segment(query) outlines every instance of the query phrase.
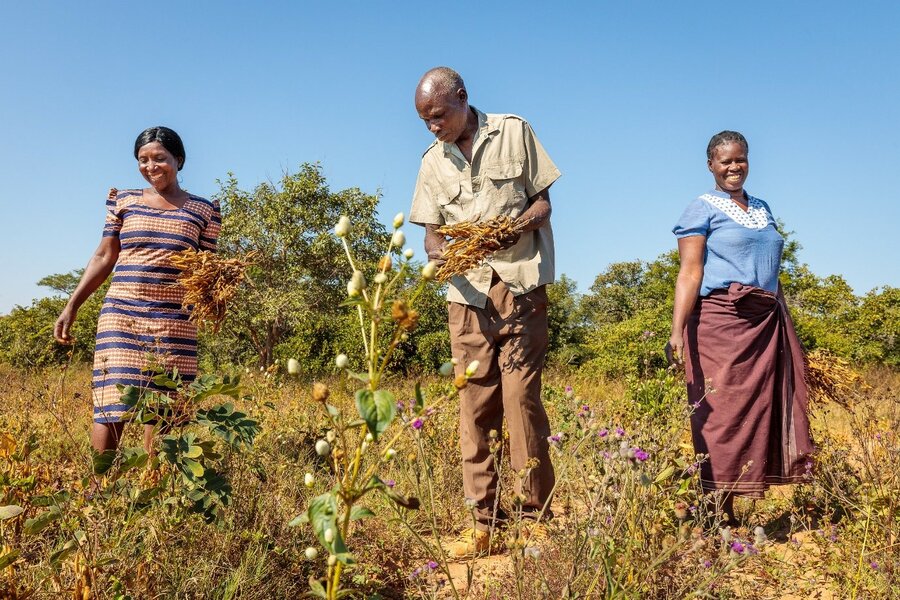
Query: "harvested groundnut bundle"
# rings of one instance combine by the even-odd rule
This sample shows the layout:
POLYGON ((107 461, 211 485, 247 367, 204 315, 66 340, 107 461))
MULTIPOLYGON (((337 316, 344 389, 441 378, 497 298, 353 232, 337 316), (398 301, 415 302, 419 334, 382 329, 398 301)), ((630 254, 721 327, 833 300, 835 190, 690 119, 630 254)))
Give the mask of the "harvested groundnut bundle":
POLYGON ((440 268, 436 277, 438 281, 448 281, 451 277, 465 272, 480 265, 492 254, 503 247, 505 242, 521 234, 527 222, 521 222, 506 216, 500 216, 484 222, 477 223, 468 221, 440 227, 437 232, 453 239, 446 247, 443 256, 446 262, 440 268))
POLYGON ((186 250, 174 254, 171 259, 172 265, 182 270, 177 282, 186 290, 182 303, 185 308, 191 307, 190 320, 201 326, 210 326, 216 333, 225 318, 227 305, 236 295, 239 285, 245 278, 246 267, 252 264, 253 252, 242 258, 224 258, 214 252, 186 250))
POLYGON ((851 400, 856 392, 863 391, 868 387, 860 374, 851 367, 849 361, 817 348, 806 355, 806 380, 810 403, 832 402, 848 408, 851 400))

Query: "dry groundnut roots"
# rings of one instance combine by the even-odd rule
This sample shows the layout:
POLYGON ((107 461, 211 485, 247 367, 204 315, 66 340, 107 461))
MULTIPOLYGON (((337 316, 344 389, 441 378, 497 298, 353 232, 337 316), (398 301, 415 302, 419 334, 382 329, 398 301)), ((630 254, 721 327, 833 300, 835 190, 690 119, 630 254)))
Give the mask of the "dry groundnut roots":
POLYGON ((186 250, 174 254, 171 259, 172 265, 181 270, 178 281, 185 291, 182 306, 190 309, 190 320, 201 326, 209 326, 216 333, 225 318, 227 305, 235 297, 239 286, 245 277, 246 268, 252 263, 252 253, 243 258, 224 258, 213 252, 186 250))
POLYGON ((806 370, 805 377, 810 401, 820 403, 831 402, 848 407, 855 393, 864 390, 868 387, 860 374, 851 367, 849 362, 820 349, 816 349, 806 355, 806 370))
POLYGON ((462 274, 473 268, 480 266, 489 256, 503 247, 504 242, 521 234, 526 224, 505 216, 502 216, 478 223, 468 221, 440 227, 437 232, 452 239, 446 247, 443 256, 446 261, 437 272, 436 280, 444 282, 456 275, 462 274))

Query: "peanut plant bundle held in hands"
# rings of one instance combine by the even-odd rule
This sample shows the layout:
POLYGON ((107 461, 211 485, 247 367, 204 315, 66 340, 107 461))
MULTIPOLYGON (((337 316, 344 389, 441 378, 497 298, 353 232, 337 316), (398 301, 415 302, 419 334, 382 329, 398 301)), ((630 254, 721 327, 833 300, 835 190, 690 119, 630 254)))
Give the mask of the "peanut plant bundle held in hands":
POLYGON ((252 262, 252 252, 243 258, 224 258, 214 252, 186 250, 173 255, 171 261, 174 266, 182 271, 177 281, 185 290, 183 307, 191 307, 190 320, 201 326, 209 326, 216 333, 225 318, 227 305, 234 298, 240 284, 245 278, 245 270, 252 262))
POLYGON ((493 253, 504 248, 504 243, 522 233, 527 222, 519 221, 506 216, 501 216, 479 223, 469 221, 440 227, 437 232, 453 239, 446 246, 443 256, 445 262, 436 275, 438 281, 444 282, 457 275, 479 266, 493 253))

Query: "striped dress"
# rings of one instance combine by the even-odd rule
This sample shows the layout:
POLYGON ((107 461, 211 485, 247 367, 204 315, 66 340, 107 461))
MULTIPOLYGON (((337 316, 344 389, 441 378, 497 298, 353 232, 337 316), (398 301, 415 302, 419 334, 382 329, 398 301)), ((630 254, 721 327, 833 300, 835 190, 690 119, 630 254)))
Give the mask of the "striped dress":
POLYGON ((187 249, 215 251, 221 220, 218 203, 191 195, 182 208, 169 210, 153 208, 143 202, 143 190, 125 190, 118 193, 115 199, 107 201, 107 214, 103 237, 118 237, 121 249, 99 317, 94 358, 92 390, 95 423, 120 422, 129 407, 121 402, 117 384, 153 389, 151 367, 164 366, 168 372, 176 367, 185 382, 192 381, 197 374, 197 328, 188 320, 189 314, 182 306, 184 290, 177 282, 179 270, 170 263, 171 254, 187 249))

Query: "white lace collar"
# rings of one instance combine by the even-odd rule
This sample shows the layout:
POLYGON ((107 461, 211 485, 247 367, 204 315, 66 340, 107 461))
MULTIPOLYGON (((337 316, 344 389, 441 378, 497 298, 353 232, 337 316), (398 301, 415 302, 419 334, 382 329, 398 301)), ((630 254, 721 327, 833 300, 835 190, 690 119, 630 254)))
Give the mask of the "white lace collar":
POLYGON ((748 211, 744 211, 728 197, 724 197, 713 193, 707 193, 699 197, 708 202, 723 212, 735 222, 745 227, 752 229, 762 229, 766 227, 768 223, 768 214, 762 202, 753 196, 747 195, 748 203, 748 211))

